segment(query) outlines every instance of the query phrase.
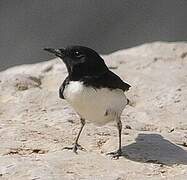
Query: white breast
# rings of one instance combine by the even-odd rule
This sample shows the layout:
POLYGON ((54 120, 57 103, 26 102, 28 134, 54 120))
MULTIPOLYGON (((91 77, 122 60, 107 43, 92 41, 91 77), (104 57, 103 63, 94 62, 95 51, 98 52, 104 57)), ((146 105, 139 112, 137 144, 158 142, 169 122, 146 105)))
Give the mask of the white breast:
POLYGON ((65 88, 63 94, 65 98, 72 106, 79 115, 87 120, 97 124, 102 125, 106 123, 115 119, 116 115, 120 116, 127 103, 127 100, 125 95, 123 91, 119 89, 111 90, 107 88, 94 89, 94 88, 84 86, 82 82, 76 81, 71 81, 65 88))

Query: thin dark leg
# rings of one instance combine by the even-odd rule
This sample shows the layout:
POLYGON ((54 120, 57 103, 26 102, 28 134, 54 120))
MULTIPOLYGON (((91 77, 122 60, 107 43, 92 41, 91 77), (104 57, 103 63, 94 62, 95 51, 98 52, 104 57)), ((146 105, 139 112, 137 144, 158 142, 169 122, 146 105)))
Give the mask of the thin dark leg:
POLYGON ((122 155, 121 142, 121 138, 122 124, 120 119, 117 120, 117 125, 119 136, 119 146, 117 151, 113 152, 107 153, 107 155, 113 155, 111 156, 116 159, 120 158, 118 157, 122 155))
POLYGON ((78 142, 79 138, 85 124, 85 119, 81 119, 83 118, 79 119, 81 120, 81 127, 75 140, 73 147, 64 147, 63 149, 73 150, 73 152, 77 153, 77 149, 82 150, 86 151, 85 150, 80 144, 79 146, 78 142))
POLYGON ((118 151, 121 155, 122 152, 121 147, 121 136, 122 124, 120 119, 118 123, 117 121, 117 126, 119 134, 119 146, 118 151))
MULTIPOLYGON (((75 141, 74 145, 78 145, 78 141, 81 133, 85 124, 85 119, 81 119, 83 118, 79 119, 81 120, 81 127, 75 140, 75 141)), ((76 148, 75 152, 77 150, 76 148)))

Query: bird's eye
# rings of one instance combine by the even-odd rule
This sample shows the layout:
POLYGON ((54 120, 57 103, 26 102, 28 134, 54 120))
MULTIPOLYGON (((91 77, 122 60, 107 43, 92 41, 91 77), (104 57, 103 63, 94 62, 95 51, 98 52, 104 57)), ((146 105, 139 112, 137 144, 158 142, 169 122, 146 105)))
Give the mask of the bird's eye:
POLYGON ((74 54, 76 57, 80 57, 81 55, 82 54, 78 51, 75 51, 74 54))

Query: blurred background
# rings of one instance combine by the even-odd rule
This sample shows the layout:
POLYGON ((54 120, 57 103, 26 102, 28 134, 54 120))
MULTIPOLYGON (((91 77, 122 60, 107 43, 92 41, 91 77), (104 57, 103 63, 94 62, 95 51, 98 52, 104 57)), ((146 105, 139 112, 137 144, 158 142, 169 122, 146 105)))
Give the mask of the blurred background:
POLYGON ((187 0, 101 0, 32 0, 28 1, 18 0, 0 0, 0 71, 14 65, 31 63, 45 61, 54 57, 42 50, 43 47, 63 47, 72 44, 88 46, 103 54, 110 53, 117 50, 132 47, 146 42, 159 41, 183 41, 187 40, 187 0))

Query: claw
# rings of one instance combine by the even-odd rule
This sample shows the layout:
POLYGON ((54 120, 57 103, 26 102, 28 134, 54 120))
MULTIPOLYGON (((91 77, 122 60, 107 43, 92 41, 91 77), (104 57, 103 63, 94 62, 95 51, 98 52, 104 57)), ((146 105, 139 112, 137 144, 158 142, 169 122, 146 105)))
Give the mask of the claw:
POLYGON ((77 150, 86 151, 86 149, 82 147, 82 146, 78 144, 75 144, 71 147, 65 147, 61 150, 65 150, 65 149, 69 150, 73 150, 73 152, 77 154, 77 150))
POLYGON ((80 145, 78 143, 76 147, 80 150, 85 151, 87 150, 80 145))
POLYGON ((119 148, 119 150, 105 154, 111 156, 111 159, 119 159, 120 156, 122 156, 122 152, 119 148))

